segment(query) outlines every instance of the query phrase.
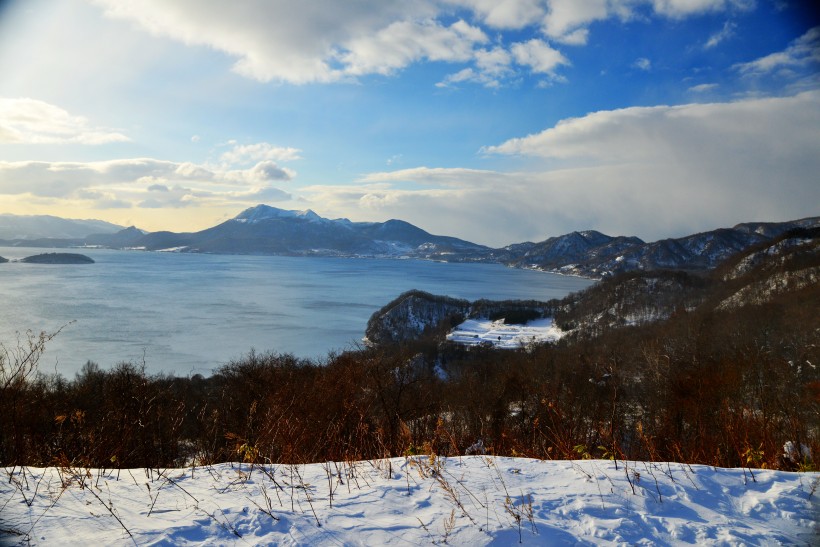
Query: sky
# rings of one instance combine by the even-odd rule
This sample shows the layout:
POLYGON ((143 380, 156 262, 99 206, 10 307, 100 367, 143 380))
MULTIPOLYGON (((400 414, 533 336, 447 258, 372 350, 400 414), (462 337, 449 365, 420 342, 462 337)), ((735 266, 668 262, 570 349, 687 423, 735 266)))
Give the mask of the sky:
POLYGON ((406 220, 428 231, 494 246, 543 239, 576 230, 595 229, 611 235, 636 235, 649 241, 753 221, 784 221, 820 214, 820 18, 810 3, 791 0, 415 0, 0 0, 0 212, 100 219, 148 230, 194 231, 210 227, 260 203, 356 221, 406 220))

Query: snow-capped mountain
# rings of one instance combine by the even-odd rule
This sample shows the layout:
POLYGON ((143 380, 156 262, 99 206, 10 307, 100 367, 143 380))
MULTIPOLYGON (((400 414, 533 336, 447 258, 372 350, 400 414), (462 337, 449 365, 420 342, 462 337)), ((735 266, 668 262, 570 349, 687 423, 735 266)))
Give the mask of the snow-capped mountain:
POLYGON ((321 255, 330 256, 406 256, 416 258, 430 258, 459 253, 482 253, 488 248, 455 238, 433 235, 404 221, 392 220, 383 223, 365 222, 352 222, 347 219, 327 219, 310 210, 302 211, 290 211, 264 205, 258 205, 242 212, 234 218, 208 229, 196 233, 180 234, 161 232, 150 234, 131 242, 131 246, 143 247, 149 250, 158 250, 171 248, 194 252, 241 254, 321 255))
POLYGON ((274 219, 300 219, 310 221, 319 222, 328 220, 321 217, 313 211, 309 209, 301 211, 285 210, 261 204, 254 207, 247 209, 232 219, 237 222, 254 224, 274 219))

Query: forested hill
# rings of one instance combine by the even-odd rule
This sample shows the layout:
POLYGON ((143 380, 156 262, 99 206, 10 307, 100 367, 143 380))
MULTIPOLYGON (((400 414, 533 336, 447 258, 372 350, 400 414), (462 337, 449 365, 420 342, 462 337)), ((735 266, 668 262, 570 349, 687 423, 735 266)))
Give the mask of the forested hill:
POLYGON ((754 305, 763 305, 803 298, 807 303, 817 299, 820 282, 820 228, 793 230, 753 246, 726 259, 709 273, 674 270, 633 271, 613 275, 585 290, 562 299, 548 302, 470 302, 414 291, 407 292, 374 314, 368 323, 367 340, 376 344, 411 340, 435 333, 441 334, 466 317, 488 317, 527 312, 542 316, 553 316, 557 324, 571 336, 590 336, 614 328, 643 325, 667 319, 676 314, 728 310, 754 305))

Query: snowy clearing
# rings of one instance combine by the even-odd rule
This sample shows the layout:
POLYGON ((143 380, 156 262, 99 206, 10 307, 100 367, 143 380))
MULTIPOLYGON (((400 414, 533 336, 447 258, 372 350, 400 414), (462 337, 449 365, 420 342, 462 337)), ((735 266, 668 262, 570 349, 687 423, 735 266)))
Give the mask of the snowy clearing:
POLYGON ((495 321, 483 319, 470 319, 460 324, 447 335, 447 340, 464 345, 490 344, 500 349, 516 349, 535 343, 554 342, 561 338, 562 332, 553 322, 552 318, 541 319, 530 321, 523 325, 517 324, 505 324, 503 319, 495 321))
POLYGON ((695 465, 598 460, 554 461, 478 456, 447 458, 418 456, 373 461, 315 464, 297 466, 229 464, 184 469, 111 471, 26 468, 6 469, 0 489, 0 543, 43 545, 258 545, 410 545, 435 544, 468 545, 678 545, 749 545, 818 544, 817 522, 820 473, 794 473, 765 470, 726 469, 695 465))

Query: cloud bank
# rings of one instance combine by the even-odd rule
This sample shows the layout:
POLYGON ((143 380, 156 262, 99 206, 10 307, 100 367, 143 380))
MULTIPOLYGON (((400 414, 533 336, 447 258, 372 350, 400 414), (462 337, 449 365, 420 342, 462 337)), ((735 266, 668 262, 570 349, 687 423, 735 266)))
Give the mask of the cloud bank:
POLYGON ((96 145, 118 142, 126 142, 130 140, 127 136, 114 130, 94 126, 83 116, 74 115, 59 107, 40 100, 29 98, 0 98, 0 144, 73 144, 96 145))
MULTIPOLYGON (((292 170, 279 166, 271 160, 263 160, 246 169, 143 158, 134 158, 92 162, 50 162, 40 161, 0 162, 0 195, 26 197, 35 201, 62 199, 67 203, 83 202, 87 206, 100 209, 117 208, 176 208, 207 205, 236 206, 263 201, 282 201, 290 199, 290 194, 275 185, 290 180, 296 175, 292 170)), ((270 150, 271 146, 261 146, 270 150)))
POLYGON ((496 246, 524 240, 540 240, 574 229, 594 228, 612 234, 637 235, 650 240, 696 232, 751 220, 786 220, 818 214, 820 158, 816 145, 820 140, 820 91, 783 98, 757 99, 726 103, 631 108, 597 112, 578 118, 567 119, 541 132, 484 148, 485 155, 519 155, 542 163, 542 167, 523 172, 423 167, 364 175, 354 187, 314 186, 301 190, 311 201, 340 216, 354 215, 355 211, 370 211, 379 218, 400 217, 436 232, 449 234, 496 246), (407 189, 408 182, 419 186, 419 190, 407 189))

